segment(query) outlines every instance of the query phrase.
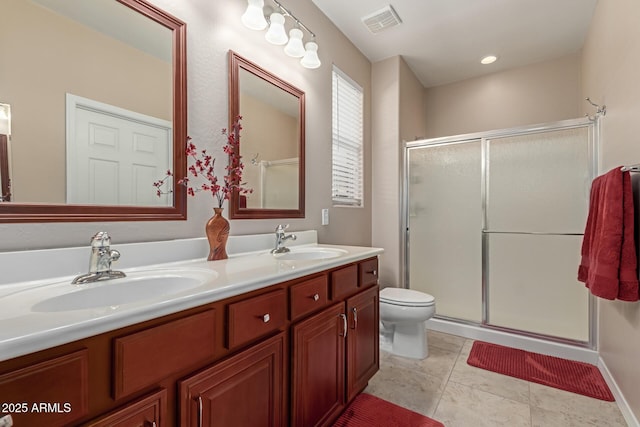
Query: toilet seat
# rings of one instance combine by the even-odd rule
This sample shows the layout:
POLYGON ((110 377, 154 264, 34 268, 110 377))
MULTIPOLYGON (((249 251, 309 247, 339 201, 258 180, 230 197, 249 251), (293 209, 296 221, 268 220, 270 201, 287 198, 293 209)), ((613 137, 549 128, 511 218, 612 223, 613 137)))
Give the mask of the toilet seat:
POLYGON ((431 295, 421 292, 409 289, 389 287, 390 288, 385 288, 380 291, 380 301, 389 304, 408 307, 427 307, 435 304, 435 298, 431 295))

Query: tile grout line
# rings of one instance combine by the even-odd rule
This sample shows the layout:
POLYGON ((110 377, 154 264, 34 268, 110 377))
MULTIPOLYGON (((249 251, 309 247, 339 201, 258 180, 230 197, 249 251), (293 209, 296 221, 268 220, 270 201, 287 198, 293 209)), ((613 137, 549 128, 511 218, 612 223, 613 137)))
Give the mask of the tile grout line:
POLYGON ((459 347, 458 353, 454 362, 451 367, 447 376, 445 380, 443 388, 439 396, 438 401, 434 407, 433 416, 434 416, 437 411, 448 384, 449 384, 450 378, 457 363, 461 355, 463 347, 464 347, 464 342, 463 345, 459 347))

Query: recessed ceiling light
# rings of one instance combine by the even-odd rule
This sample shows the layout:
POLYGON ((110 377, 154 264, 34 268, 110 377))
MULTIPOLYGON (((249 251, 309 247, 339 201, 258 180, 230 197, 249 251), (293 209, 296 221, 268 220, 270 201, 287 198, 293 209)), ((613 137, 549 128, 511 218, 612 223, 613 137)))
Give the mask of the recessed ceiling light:
POLYGON ((484 56, 486 57, 482 58, 480 62, 485 65, 491 64, 497 60, 497 57, 493 55, 488 55, 490 56, 484 56))

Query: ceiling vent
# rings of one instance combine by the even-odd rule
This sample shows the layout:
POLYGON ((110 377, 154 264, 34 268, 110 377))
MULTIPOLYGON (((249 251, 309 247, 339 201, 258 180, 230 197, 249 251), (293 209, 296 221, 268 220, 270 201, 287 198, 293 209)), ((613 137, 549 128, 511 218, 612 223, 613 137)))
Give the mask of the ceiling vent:
POLYGON ((389 5, 369 15, 361 18, 363 22, 371 33, 378 33, 386 29, 399 25, 402 21, 391 5, 389 5))

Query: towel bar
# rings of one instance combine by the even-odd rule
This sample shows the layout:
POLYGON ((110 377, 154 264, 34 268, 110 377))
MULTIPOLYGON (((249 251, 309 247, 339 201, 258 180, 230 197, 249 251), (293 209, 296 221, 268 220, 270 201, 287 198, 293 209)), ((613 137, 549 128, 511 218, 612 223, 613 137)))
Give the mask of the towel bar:
POLYGON ((640 164, 634 164, 636 165, 624 166, 621 169, 621 171, 626 172, 624 171, 635 172, 640 172, 640 164))

